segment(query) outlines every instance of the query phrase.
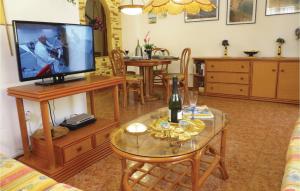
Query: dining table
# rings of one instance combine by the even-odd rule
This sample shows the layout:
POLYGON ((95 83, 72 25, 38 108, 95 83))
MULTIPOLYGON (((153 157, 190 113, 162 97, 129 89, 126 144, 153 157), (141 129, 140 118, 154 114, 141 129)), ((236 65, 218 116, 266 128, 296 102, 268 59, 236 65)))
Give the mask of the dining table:
POLYGON ((143 76, 144 80, 144 93, 145 101, 154 101, 159 99, 159 97, 154 95, 153 88, 153 67, 156 66, 167 64, 171 64, 173 60, 174 61, 178 60, 178 58, 175 58, 175 57, 171 59, 170 58, 166 59, 156 59, 158 58, 152 59, 125 59, 124 62, 126 66, 133 66, 138 67, 140 68, 140 72, 143 76))

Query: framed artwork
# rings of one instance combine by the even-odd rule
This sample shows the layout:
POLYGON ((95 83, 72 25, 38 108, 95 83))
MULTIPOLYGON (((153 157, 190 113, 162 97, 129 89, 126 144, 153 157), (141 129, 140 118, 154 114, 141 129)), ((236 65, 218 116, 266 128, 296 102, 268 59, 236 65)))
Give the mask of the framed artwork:
POLYGON ((216 4, 216 9, 210 12, 201 11, 197 14, 196 15, 190 14, 185 13, 184 15, 184 19, 186 23, 191 22, 209 21, 212 21, 219 20, 219 0, 211 0, 211 1, 215 6, 216 4))
POLYGON ((266 7, 265 12, 267 16, 274 15, 286 14, 299 13, 300 11, 300 0, 266 0, 266 7))
POLYGON ((226 22, 228 25, 243 24, 254 24, 256 21, 256 7, 257 1, 255 0, 227 0, 227 15, 226 22))
POLYGON ((148 24, 153 24, 157 23, 157 16, 156 15, 152 13, 148 13, 148 24))

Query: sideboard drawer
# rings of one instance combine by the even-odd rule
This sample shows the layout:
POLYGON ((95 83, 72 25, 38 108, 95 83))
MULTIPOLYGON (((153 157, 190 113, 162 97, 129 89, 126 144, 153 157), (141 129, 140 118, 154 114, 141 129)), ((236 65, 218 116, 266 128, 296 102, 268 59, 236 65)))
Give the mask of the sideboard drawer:
POLYGON ((206 77, 206 81, 209 82, 217 82, 228 83, 245 84, 249 84, 249 74, 239 73, 232 73, 214 72, 207 72, 206 77))
POLYGON ((67 147, 63 149, 64 155, 64 162, 67 162, 76 157, 90 150, 92 150, 92 143, 91 138, 87 138, 87 139, 81 141, 71 146, 67 147))
POLYGON ((231 84, 227 84, 211 83, 207 83, 206 92, 209 93, 213 93, 226 94, 235 95, 248 96, 249 90, 249 86, 247 85, 231 84))
POLYGON ((114 129, 111 128, 108 128, 100 132, 95 135, 95 142, 96 146, 98 146, 105 142, 105 141, 109 139, 110 132, 114 129))
POLYGON ((245 73, 249 72, 249 61, 234 61, 226 60, 224 61, 207 61, 206 64, 207 64, 206 69, 208 71, 216 71, 233 72, 245 72, 245 73))

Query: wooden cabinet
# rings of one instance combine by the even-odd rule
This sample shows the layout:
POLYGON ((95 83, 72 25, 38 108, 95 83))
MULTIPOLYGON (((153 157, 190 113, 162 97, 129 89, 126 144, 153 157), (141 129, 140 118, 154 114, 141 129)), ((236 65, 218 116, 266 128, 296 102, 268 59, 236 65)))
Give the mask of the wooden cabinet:
POLYGON ((275 61, 254 61, 252 64, 252 85, 251 96, 257 97, 274 98, 276 97, 277 69, 277 62, 275 61))
POLYGON ((299 64, 295 62, 281 62, 279 65, 278 77, 278 81, 277 98, 281 99, 290 100, 299 100, 299 64))
POLYGON ((247 61, 231 60, 210 60, 205 62, 206 66, 206 70, 205 79, 206 84, 205 91, 207 95, 223 95, 240 96, 245 97, 243 96, 248 96, 249 92, 249 80, 250 62, 246 60, 247 61))
POLYGON ((230 57, 215 58, 211 57, 212 58, 193 58, 194 63, 201 62, 205 64, 205 70, 204 74, 205 78, 205 95, 225 97, 234 97, 248 99, 268 101, 299 104, 299 58, 285 58, 273 57, 267 58, 245 57, 236 58, 230 57))

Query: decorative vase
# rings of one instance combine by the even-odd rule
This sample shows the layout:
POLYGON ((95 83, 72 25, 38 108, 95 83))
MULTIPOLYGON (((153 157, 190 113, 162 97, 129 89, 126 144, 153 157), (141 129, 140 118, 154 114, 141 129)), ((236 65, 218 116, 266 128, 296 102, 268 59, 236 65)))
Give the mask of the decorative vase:
POLYGON ((152 57, 152 49, 145 49, 145 51, 147 55, 147 59, 149 59, 149 61, 152 57))
POLYGON ((228 56, 228 50, 227 46, 224 46, 224 56, 228 56))
POLYGON ((281 45, 278 45, 277 54, 278 57, 281 57, 282 51, 281 45))

